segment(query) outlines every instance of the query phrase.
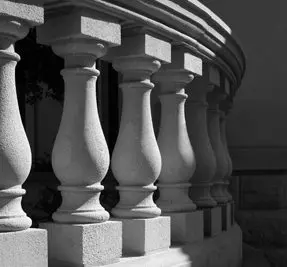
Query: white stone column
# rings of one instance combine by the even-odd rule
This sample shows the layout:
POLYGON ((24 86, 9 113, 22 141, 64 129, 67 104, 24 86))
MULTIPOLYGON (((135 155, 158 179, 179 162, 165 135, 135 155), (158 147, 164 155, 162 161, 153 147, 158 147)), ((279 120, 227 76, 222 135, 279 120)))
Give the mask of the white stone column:
POLYGON ((186 107, 186 115, 187 127, 191 143, 195 154, 196 162, 196 169, 194 174, 191 179, 192 186, 190 192, 190 196, 193 201, 198 207, 203 208, 212 207, 216 206, 216 203, 210 194, 211 182, 216 170, 216 160, 212 148, 208 134, 206 121, 207 119, 207 105, 206 97, 207 93, 213 90, 214 85, 218 83, 218 78, 216 74, 208 64, 204 64, 203 71, 203 76, 196 78, 193 82, 188 85, 187 93, 189 97, 186 107))
POLYGON ((15 79, 15 68, 20 57, 14 50, 15 42, 20 39, 24 38, 27 34, 30 27, 43 23, 43 7, 40 5, 36 6, 28 2, 24 4, 13 1, 6 1, 0 5, 0 252, 0 265, 3 266, 47 266, 48 264, 46 255, 47 251, 46 247, 47 243, 46 231, 37 229, 28 229, 32 223, 31 219, 26 214, 21 207, 22 196, 25 195, 25 191, 22 187, 30 172, 32 160, 30 147, 21 119, 17 98, 15 79), (37 246, 33 245, 34 239, 37 240, 37 246))
POLYGON ((221 86, 216 87, 214 91, 209 93, 207 97, 209 105, 208 112, 208 117, 207 122, 208 128, 208 132, 216 160, 216 166, 217 164, 216 172, 212 180, 213 184, 211 192, 213 198, 220 204, 228 202, 228 199, 223 190, 224 186, 224 178, 228 171, 228 164, 226 156, 224 147, 221 139, 220 124, 220 115, 219 104, 226 96, 225 92, 222 89, 222 83, 221 86))
POLYGON ((187 131, 185 117, 185 103, 188 96, 185 93, 185 86, 194 79, 194 75, 202 75, 202 60, 190 54, 181 47, 173 47, 172 52, 172 63, 164 66, 158 73, 154 75, 154 79, 158 84, 160 90, 161 114, 161 119, 158 137, 158 143, 162 158, 162 167, 157 186, 159 187, 160 195, 157 203, 163 212, 177 212, 192 211, 196 209, 196 206, 189 197, 189 189, 191 185, 190 180, 194 173, 196 164, 195 157, 189 138, 187 131))
POLYGON ((52 163, 54 172, 61 183, 59 187, 62 197, 62 204, 53 215, 53 220, 59 224, 48 224, 42 226, 48 229, 49 235, 50 258, 72 264, 84 264, 96 265, 100 263, 108 263, 113 261, 121 255, 121 224, 114 222, 106 222, 109 218, 109 214, 101 205, 99 201, 100 193, 103 189, 101 183, 107 172, 110 160, 109 153, 99 118, 96 97, 96 81, 100 73, 96 66, 96 59, 105 55, 109 47, 120 44, 120 25, 108 17, 104 17, 93 10, 87 10, 75 8, 66 15, 59 13, 48 18, 44 26, 39 29, 39 42, 51 45, 54 52, 65 60, 65 68, 61 71, 65 82, 65 95, 63 111, 60 127, 55 142, 52 155, 52 163), (83 256, 79 257, 79 253, 75 250, 83 250, 83 256), (86 246, 87 237, 90 245, 86 246), (89 232, 94 233, 90 236, 89 232), (68 247, 67 242, 71 243, 68 247))
POLYGON ((140 28, 136 28, 125 31, 121 47, 113 49, 111 53, 113 56, 113 65, 116 70, 122 74, 123 79, 119 87, 121 88, 123 96, 122 112, 119 133, 115 147, 112 156, 112 171, 119 184, 118 188, 120 196, 119 202, 111 212, 115 217, 128 220, 123 220, 124 250, 127 253, 145 254, 150 251, 169 247, 169 218, 163 217, 158 217, 162 212, 156 205, 153 200, 153 194, 156 188, 154 184, 160 173, 162 164, 160 153, 154 133, 151 114, 150 99, 150 93, 154 86, 150 79, 151 75, 159 70, 162 62, 170 62, 171 47, 169 43, 157 37, 152 34, 146 33, 140 28), (155 230, 151 232, 144 230, 150 223, 155 230), (149 217, 154 219, 147 220, 149 217))
POLYGON ((174 46, 172 49, 172 63, 163 66, 159 72, 154 75, 153 79, 158 85, 160 91, 161 113, 161 118, 158 139, 158 143, 162 158, 162 168, 158 181, 159 193, 160 195, 157 204, 161 209, 163 213, 171 217, 171 237, 173 242, 194 242, 203 239, 203 215, 202 211, 196 211, 196 206, 189 197, 190 181, 195 170, 196 164, 195 156, 189 138, 186 125, 185 114, 185 103, 188 97, 185 93, 185 86, 193 80, 195 76, 202 75, 202 63, 201 59, 190 54, 187 49, 180 46, 174 46))

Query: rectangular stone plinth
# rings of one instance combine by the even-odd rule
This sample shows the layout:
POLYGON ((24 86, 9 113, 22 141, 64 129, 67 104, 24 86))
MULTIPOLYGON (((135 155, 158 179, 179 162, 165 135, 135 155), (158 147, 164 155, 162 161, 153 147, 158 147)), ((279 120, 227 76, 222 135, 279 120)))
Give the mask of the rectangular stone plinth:
POLYGON ((203 211, 199 210, 198 211, 182 213, 168 213, 164 215, 170 216, 171 220, 171 239, 172 243, 191 243, 199 241, 202 241, 204 237, 204 229, 203 225, 204 225, 203 215, 203 211))
POLYGON ((57 267, 70 266, 76 267, 93 266, 97 266, 117 262, 122 254, 122 226, 121 222, 113 222, 109 221, 109 222, 94 224, 75 224, 71 225, 67 224, 63 224, 49 223, 41 224, 41 228, 48 229, 49 266, 57 267))
POLYGON ((210 236, 215 236, 222 232, 222 211, 221 207, 215 207, 213 208, 207 208, 203 209, 204 215, 204 235, 209 237, 210 236))
POLYGON ((166 216, 161 216, 156 218, 142 219, 122 219, 123 227, 123 253, 126 255, 144 255, 166 249, 170 247, 170 217, 166 216))
POLYGON ((48 267, 48 250, 47 231, 40 229, 31 229, 26 230, 17 232, 0 233, 0 267, 18 267, 22 266, 37 267, 48 267))
POLYGON ((232 200, 230 203, 231 207, 230 213, 231 211, 231 225, 234 225, 235 223, 235 209, 236 209, 235 205, 235 201, 232 200))
POLYGON ((224 231, 228 230, 231 226, 231 221, 232 213, 231 208, 231 204, 230 202, 225 204, 220 205, 222 210, 222 230, 224 231))

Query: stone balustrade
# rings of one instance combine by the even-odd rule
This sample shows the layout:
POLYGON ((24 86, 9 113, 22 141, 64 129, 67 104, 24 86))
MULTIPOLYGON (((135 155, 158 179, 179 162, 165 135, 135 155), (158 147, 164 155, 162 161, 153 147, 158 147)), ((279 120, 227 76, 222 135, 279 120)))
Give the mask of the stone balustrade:
POLYGON ((233 255, 233 267, 240 262, 240 229, 232 221, 232 198, 227 188, 232 174, 232 164, 228 149, 226 133, 226 118, 232 106, 233 98, 244 74, 245 62, 243 52, 231 34, 229 27, 212 12, 196 0, 139 1, 107 0, 60 1, 56 0, 36 1, 30 0, 17 2, 6 0, 0 4, 0 130, 0 152, 1 162, 0 191, 0 265, 12 267, 23 266, 40 267, 51 266, 143 266, 154 266, 159 258, 166 259, 166 266, 184 265, 212 266, 195 256, 196 244, 206 247, 206 257, 213 257, 214 252, 224 255, 210 262, 223 267, 228 256, 233 255), (20 116, 15 85, 15 67, 20 58, 14 51, 14 45, 17 40, 24 38, 30 28, 36 26, 38 43, 50 46, 55 54, 64 59, 65 66, 61 72, 65 86, 63 113, 51 157, 53 170, 61 184, 58 188, 62 197, 62 203, 54 213, 52 222, 41 223, 39 229, 30 228, 32 221, 22 210, 21 199, 25 192, 21 186, 28 176, 31 166, 31 151, 20 116), (97 77, 105 75, 95 62, 100 58, 110 63, 121 76, 119 85, 122 95, 120 126, 114 151, 109 151, 99 117, 97 98, 97 77), (99 199, 104 189, 102 182, 110 167, 118 185, 119 201, 109 214, 99 199), (205 236, 216 238, 218 243, 231 239, 238 240, 230 255, 218 250, 214 243, 206 241, 205 236), (161 106, 159 114, 151 111, 151 95, 155 89, 161 106), (169 253, 174 255, 173 263, 164 256, 169 253), (180 252, 174 248, 175 244, 184 251, 180 252), (156 137, 154 127, 160 129, 156 137), (158 199, 153 198, 157 189, 158 199), (148 256, 161 253, 158 257, 148 256))

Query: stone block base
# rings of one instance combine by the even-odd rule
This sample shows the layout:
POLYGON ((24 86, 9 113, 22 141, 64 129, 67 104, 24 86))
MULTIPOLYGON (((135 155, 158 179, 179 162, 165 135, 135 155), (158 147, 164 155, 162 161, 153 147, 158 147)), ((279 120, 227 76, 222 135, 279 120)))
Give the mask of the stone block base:
POLYGON ((236 209, 235 205, 235 201, 232 201, 230 202, 231 206, 231 225, 234 225, 235 223, 235 209, 236 209))
POLYGON ((47 231, 40 229, 28 229, 28 230, 16 232, 6 233, 0 233, 0 267, 18 267, 22 266, 37 267, 48 267, 47 235, 47 231))
MULTIPOLYGON (((163 267, 169 267, 173 266, 180 267, 242 267, 242 237, 240 228, 235 224, 233 227, 212 238, 205 238, 202 242, 189 243, 179 246, 173 246, 169 249, 144 256, 134 257, 125 257, 121 258, 119 263, 109 265, 109 267, 163 267)), ((250 265, 250 267, 264 267, 266 266, 256 265, 250 265)), ((281 265, 285 267, 287 265, 281 265)))
POLYGON ((113 222, 109 221, 104 223, 92 224, 75 224, 71 225, 67 224, 47 223, 41 224, 41 228, 48 229, 49 265, 56 267, 73 266, 71 267, 97 266, 117 262, 122 254, 122 226, 121 222, 113 222))
POLYGON ((228 230, 231 226, 231 220, 232 214, 231 207, 231 203, 225 203, 227 204, 222 204, 220 205, 222 210, 222 230, 224 231, 228 230))
POLYGON ((207 208, 203 209, 204 215, 204 235, 209 237, 210 236, 215 236, 219 234, 222 230, 222 211, 221 207, 215 207, 211 208, 207 208))
POLYGON ((203 218, 203 211, 199 210, 198 211, 182 213, 167 213, 164 215, 170 216, 171 220, 171 241, 174 243, 191 243, 199 241, 202 241, 204 237, 203 218))
POLYGON ((126 255, 144 255, 168 248, 170 247, 170 217, 165 216, 161 216, 156 218, 142 219, 122 219, 121 221, 123 225, 123 253, 126 255))

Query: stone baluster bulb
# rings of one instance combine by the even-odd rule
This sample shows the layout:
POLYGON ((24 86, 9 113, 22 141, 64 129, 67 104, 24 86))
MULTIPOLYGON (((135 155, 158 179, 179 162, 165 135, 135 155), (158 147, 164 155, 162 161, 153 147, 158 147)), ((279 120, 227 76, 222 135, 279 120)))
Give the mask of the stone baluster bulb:
POLYGON ((28 32, 28 28, 14 19, 8 18, 0 21, 0 232, 6 232, 24 230, 30 227, 32 223, 31 219, 27 217, 26 213, 22 209, 21 204, 22 196, 26 193, 22 186, 30 171, 32 160, 30 147, 21 119, 18 105, 15 82, 15 68, 17 63, 20 59, 19 55, 15 53, 14 46, 16 40, 24 38, 28 32))
POLYGON ((115 176, 120 185, 118 189, 120 192, 120 201, 112 211, 114 216, 122 218, 142 218, 159 216, 161 212, 159 208, 154 204, 152 196, 155 189, 154 183, 158 177, 161 169, 161 157, 154 133, 151 115, 150 100, 150 94, 154 84, 150 82, 150 76, 160 68, 160 62, 151 58, 141 57, 125 57, 114 60, 113 65, 115 69, 123 74, 123 80, 120 85, 123 95, 123 103, 121 120, 119 133, 112 157, 112 169, 115 176))
POLYGON ((123 31, 122 46, 111 50, 111 55, 114 69, 122 74, 122 80, 119 86, 121 88, 123 99, 120 126, 119 132, 115 147, 112 154, 111 167, 114 175, 119 184, 117 188, 119 190, 120 200, 111 212, 114 216, 121 219, 131 219, 136 218, 141 219, 154 218, 160 215, 161 211, 153 201, 153 194, 156 189, 154 183, 157 179, 160 173, 162 165, 161 156, 155 136, 152 119, 150 97, 154 85, 151 81, 151 75, 157 72, 163 63, 170 61, 171 44, 164 40, 147 32, 145 28, 136 26, 134 27, 129 27, 123 31))
POLYGON ((65 59, 65 67, 62 73, 65 83, 65 97, 62 118, 58 134, 54 146, 52 156, 52 162, 54 171, 61 183, 59 187, 63 200, 61 205, 57 211, 53 214, 54 221, 64 223, 94 223, 107 221, 109 218, 109 214, 101 205, 99 201, 100 193, 103 189, 101 182, 107 172, 109 165, 109 153, 98 115, 96 95, 96 80, 100 73, 96 68, 96 59, 104 55, 107 49, 104 44, 91 41, 76 39, 66 43, 53 45, 53 51, 65 59))
POLYGON ((220 123, 220 128, 222 144, 223 144, 225 151, 226 158, 228 166, 226 175, 224 181, 225 185, 224 186, 224 192, 226 196, 227 194, 228 201, 230 201, 232 200, 232 196, 229 191, 228 189, 229 185, 229 180, 231 177, 233 168, 232 165, 232 161, 229 152, 227 140, 226 131, 226 117, 228 112, 225 113, 224 110, 221 114, 220 123))
POLYGON ((209 76, 209 70, 205 65, 203 69, 204 70, 203 77, 199 77, 189 84, 187 92, 189 96, 189 99, 186 106, 186 113, 187 127, 191 143, 195 154, 196 162, 196 169, 194 174, 191 178, 192 186, 190 192, 190 197, 197 206, 203 208, 216 206, 216 201, 211 196, 210 191, 212 184, 212 179, 216 171, 216 161, 209 137, 206 123, 207 117, 207 109, 208 105, 206 99, 207 93, 213 90, 209 76))
POLYGON ((185 103, 188 97, 185 93, 185 86, 193 80, 195 75, 201 75, 201 67, 202 63, 200 59, 184 51, 179 47, 174 47, 172 51, 172 63, 165 66, 158 73, 154 75, 154 79, 158 84, 160 90, 161 114, 161 119, 158 137, 158 142, 161 153, 163 166, 159 177, 159 181, 158 185, 160 194, 157 204, 161 208, 163 212, 183 212, 196 210, 196 206, 189 197, 189 190, 191 185, 190 180, 194 173, 196 165, 195 155, 188 136, 185 115, 185 103))
POLYGON ((220 119, 219 102, 223 100, 225 97, 217 88, 212 92, 208 94, 208 101, 209 105, 207 122, 208 126, 208 132, 216 160, 217 167, 216 172, 212 180, 213 184, 211 192, 214 199, 219 203, 225 203, 229 200, 224 192, 224 178, 228 171, 228 164, 227 159, 225 153, 225 149, 222 142, 221 138, 220 125, 220 119))

